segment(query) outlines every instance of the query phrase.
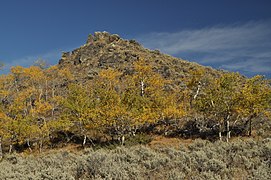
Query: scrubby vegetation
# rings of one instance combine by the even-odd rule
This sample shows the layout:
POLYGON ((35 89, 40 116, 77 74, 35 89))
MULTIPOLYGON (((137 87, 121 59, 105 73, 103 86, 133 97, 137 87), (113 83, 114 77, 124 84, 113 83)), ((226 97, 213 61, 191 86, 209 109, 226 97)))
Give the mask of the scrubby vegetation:
POLYGON ((252 139, 243 140, 239 139, 229 143, 218 141, 214 143, 204 140, 196 140, 187 146, 180 145, 178 149, 163 147, 153 149, 143 146, 121 147, 112 150, 102 149, 95 151, 91 149, 86 149, 77 154, 66 151, 62 151, 36 157, 32 156, 22 157, 22 155, 13 154, 5 157, 1 163, 0 175, 1 179, 83 179, 269 179, 271 176, 271 138, 264 139, 266 140, 255 141, 252 139))

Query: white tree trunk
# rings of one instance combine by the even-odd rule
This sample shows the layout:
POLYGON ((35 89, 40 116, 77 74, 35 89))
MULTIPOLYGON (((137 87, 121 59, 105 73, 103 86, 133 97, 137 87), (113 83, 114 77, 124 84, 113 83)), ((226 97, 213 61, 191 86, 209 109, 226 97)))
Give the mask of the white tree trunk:
POLYGON ((222 141, 222 126, 220 122, 219 125, 219 140, 222 141))
POLYGON ((121 140, 121 144, 123 147, 125 140, 125 136, 122 136, 121 140))
POLYGON ((32 152, 32 151, 29 139, 25 140, 27 141, 27 145, 30 152, 32 152))
POLYGON ((11 143, 9 146, 9 154, 13 153, 12 152, 13 146, 11 143))
POLYGON ((82 145, 84 147, 86 143, 87 139, 87 136, 85 134, 84 137, 82 145))
POLYGON ((141 96, 144 96, 144 83, 143 79, 140 83, 141 89, 141 96))
POLYGON ((196 93, 193 98, 195 100, 197 97, 200 91, 201 86, 201 82, 199 82, 198 85, 196 93))

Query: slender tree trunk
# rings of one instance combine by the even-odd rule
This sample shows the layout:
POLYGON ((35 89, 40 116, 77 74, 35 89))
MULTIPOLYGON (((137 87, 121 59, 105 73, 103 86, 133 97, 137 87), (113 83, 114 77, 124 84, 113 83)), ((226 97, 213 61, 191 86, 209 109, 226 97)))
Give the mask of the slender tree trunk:
POLYGON ((91 138, 86 138, 91 142, 92 146, 96 146, 91 138))
POLYGON ((121 144, 123 147, 125 140, 125 138, 124 134, 121 138, 121 144))
POLYGON ((256 115, 255 113, 250 116, 248 122, 249 120, 249 129, 248 136, 251 136, 252 134, 252 119, 257 116, 256 115))
POLYGON ((87 140, 87 136, 85 134, 84 137, 82 145, 84 148, 87 140))
MULTIPOLYGON (((30 104, 30 109, 33 110, 33 105, 31 95, 29 99, 30 99, 29 106, 30 104)), ((26 111, 27 109, 27 102, 26 104, 26 111)))
POLYGON ((198 85, 196 93, 193 98, 195 100, 197 97, 200 91, 201 86, 201 82, 199 82, 198 85))
POLYGON ((16 79, 15 82, 14 81, 16 91, 19 92, 18 83, 18 81, 16 79))
POLYGON ((0 137, 0 159, 1 161, 3 157, 2 144, 2 137, 0 137))
POLYGON ((229 120, 230 118, 230 114, 228 114, 225 120, 225 124, 226 134, 226 142, 229 142, 231 130, 230 132, 230 124, 229 120))
POLYGON ((13 153, 12 152, 13 146, 11 143, 9 146, 9 154, 13 153))
POLYGON ((39 145, 39 151, 41 154, 43 145, 43 140, 40 140, 39 145))
POLYGON ((25 140, 27 141, 27 145, 30 152, 32 152, 32 151, 29 139, 25 140))
POLYGON ((222 132, 221 123, 219 126, 219 140, 222 141, 222 132))
POLYGON ((141 89, 141 96, 144 96, 144 81, 142 79, 140 83, 141 89))
POLYGON ((132 130, 132 135, 135 136, 136 136, 136 128, 133 132, 132 130))
POLYGON ((54 117, 54 110, 55 112, 54 104, 51 110, 51 115, 52 119, 56 119, 54 117))
POLYGON ((40 102, 43 94, 43 92, 42 87, 40 87, 39 100, 40 102))
POLYGON ((229 120, 227 120, 226 123, 226 128, 227 134, 226 141, 228 142, 230 138, 230 133, 231 133, 229 125, 229 120))
POLYGON ((68 134, 64 131, 64 133, 66 141, 65 143, 68 144, 69 143, 71 139, 68 134))

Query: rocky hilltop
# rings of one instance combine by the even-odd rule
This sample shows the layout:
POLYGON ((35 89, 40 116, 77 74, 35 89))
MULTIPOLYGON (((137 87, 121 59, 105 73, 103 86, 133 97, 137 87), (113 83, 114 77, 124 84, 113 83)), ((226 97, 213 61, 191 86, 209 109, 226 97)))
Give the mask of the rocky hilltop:
POLYGON ((147 61, 153 68, 157 72, 163 75, 163 77, 176 80, 182 78, 190 76, 189 72, 200 67, 204 68, 208 73, 212 74, 216 74, 219 72, 208 67, 203 67, 196 63, 189 62, 185 60, 173 57, 162 53, 158 50, 150 50, 145 48, 134 40, 126 40, 119 37, 119 35, 113 34, 106 32, 95 32, 94 35, 89 35, 86 44, 76 49, 71 52, 64 52, 59 62, 59 67, 67 67, 72 68, 74 73, 75 77, 79 78, 88 79, 92 79, 102 69, 112 68, 117 69, 121 71, 125 74, 129 74, 133 72, 132 66, 133 62, 141 58, 147 61))

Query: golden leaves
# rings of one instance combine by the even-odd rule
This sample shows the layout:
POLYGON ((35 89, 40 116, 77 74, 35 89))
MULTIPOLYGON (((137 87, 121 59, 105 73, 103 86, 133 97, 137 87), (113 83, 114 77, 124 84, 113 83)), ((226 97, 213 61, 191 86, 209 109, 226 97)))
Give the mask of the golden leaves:
POLYGON ((246 80, 237 73, 222 73, 215 76, 211 76, 204 67, 200 67, 193 69, 189 72, 190 76, 178 80, 182 81, 174 84, 177 80, 170 81, 162 76, 156 68, 151 66, 151 62, 140 58, 138 61, 135 61, 128 74, 111 68, 100 70, 99 74, 92 79, 82 83, 76 81, 69 69, 60 68, 57 66, 52 66, 47 69, 42 69, 36 66, 25 68, 19 66, 11 68, 11 74, 0 78, 0 97, 3 102, 0 115, 0 124, 8 123, 8 126, 0 127, 0 132, 3 134, 7 129, 12 133, 17 135, 17 139, 21 141, 27 138, 34 138, 43 139, 48 138, 50 133, 61 131, 70 131, 78 135, 84 135, 92 131, 108 129, 116 129, 121 132, 128 131, 136 127, 153 124, 158 121, 167 119, 176 120, 181 119, 190 112, 202 113, 207 118, 215 118, 219 123, 230 115, 236 115, 247 117, 253 114, 270 114, 267 110, 270 106, 271 97, 270 86, 262 76, 256 76, 246 80))
POLYGON ((104 79, 110 81, 118 81, 119 77, 123 74, 122 73, 118 71, 111 68, 103 70, 102 69, 99 73, 99 77, 102 79, 104 79))

